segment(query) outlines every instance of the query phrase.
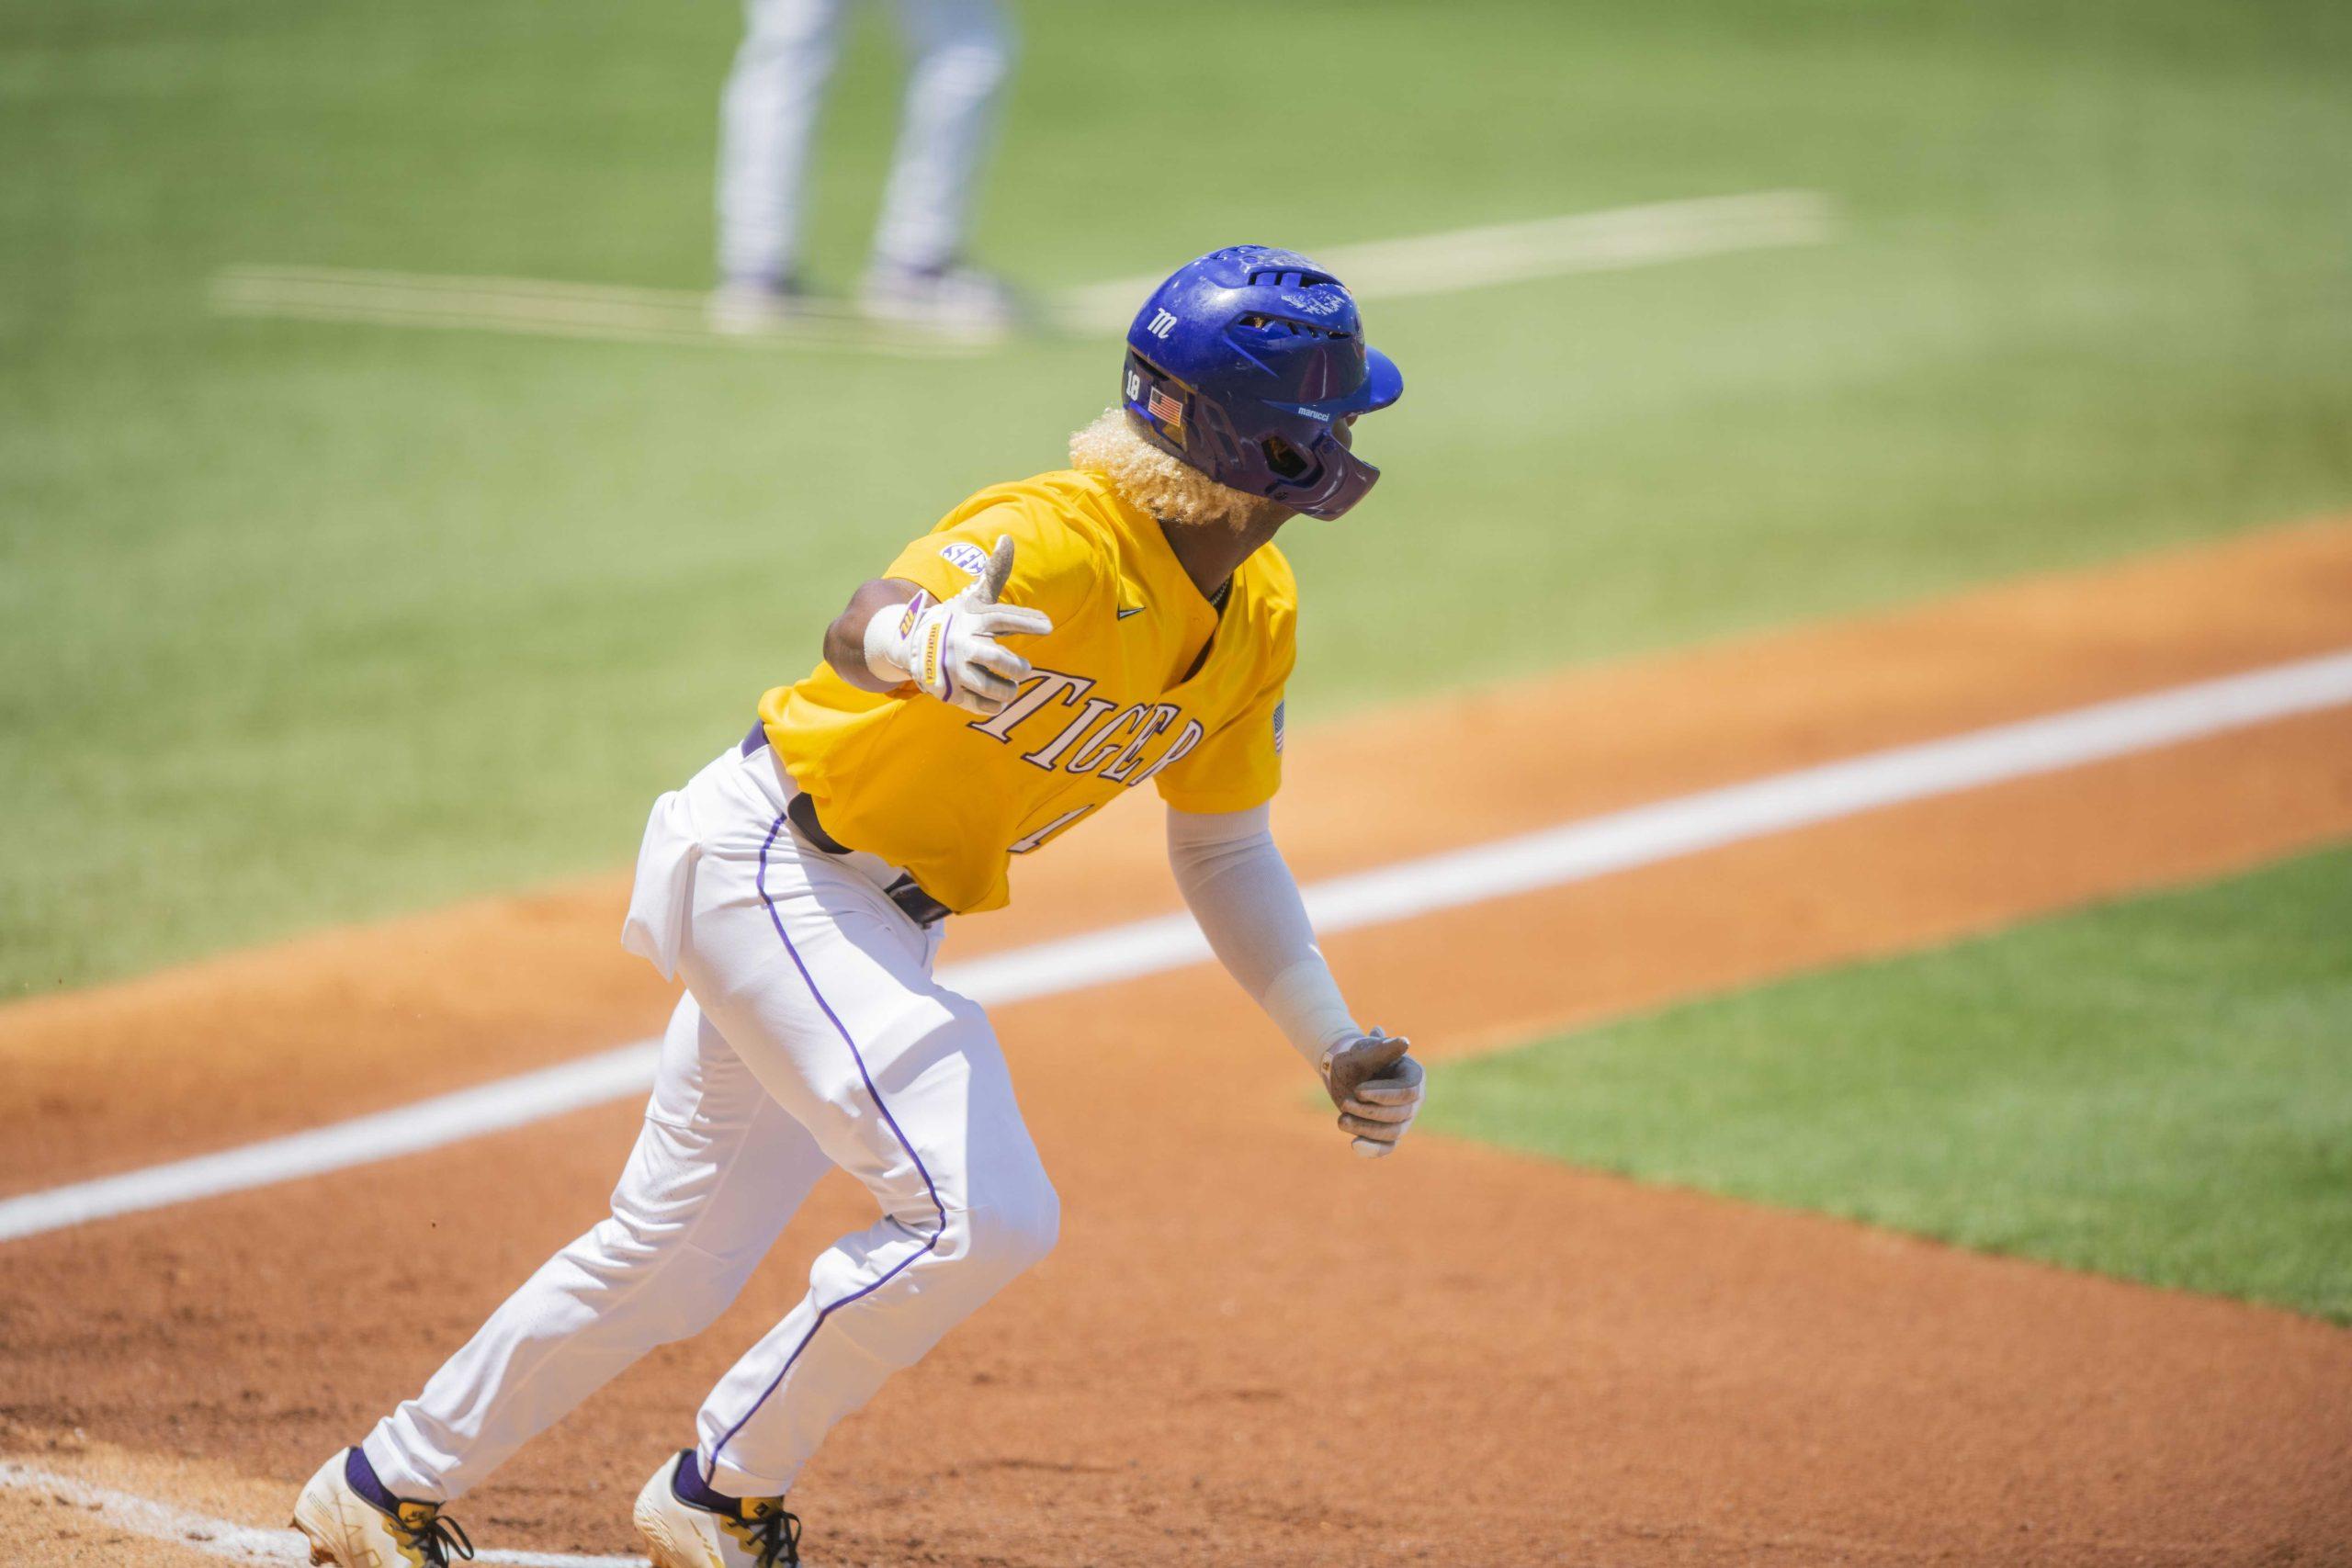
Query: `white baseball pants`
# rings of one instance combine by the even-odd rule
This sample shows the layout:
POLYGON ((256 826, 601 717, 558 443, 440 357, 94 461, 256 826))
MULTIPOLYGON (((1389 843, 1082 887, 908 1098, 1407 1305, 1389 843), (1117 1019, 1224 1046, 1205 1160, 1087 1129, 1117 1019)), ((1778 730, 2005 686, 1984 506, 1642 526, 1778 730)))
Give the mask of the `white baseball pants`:
POLYGON ((640 855, 627 942, 687 983, 666 1034, 644 1125, 605 1219, 546 1263, 425 1385, 367 1438, 367 1455, 395 1495, 448 1502, 652 1347, 697 1333, 722 1312, 828 1165, 846 1169, 871 1191, 882 1213, 873 1226, 839 1239, 814 1262, 808 1295, 737 1363, 703 1403, 697 1421, 699 1455, 712 1485, 731 1495, 784 1494, 830 1428, 1055 1244, 1059 1207, 1019 1112, 1005 1063, 984 1012, 932 978, 939 930, 918 928, 879 889, 892 874, 869 856, 830 857, 799 843, 782 816, 789 786, 763 748, 729 753, 656 805, 640 855))
MULTIPOLYGON (((719 270, 729 278, 779 281, 790 276, 797 264, 809 151, 822 95, 837 59, 849 0, 746 0, 746 30, 722 98, 718 190, 719 270)), ((911 59, 899 134, 873 247, 877 263, 905 268, 933 268, 953 260, 963 248, 977 175, 991 137, 997 106, 1014 51, 1011 25, 997 0, 897 0, 895 12, 911 59)))

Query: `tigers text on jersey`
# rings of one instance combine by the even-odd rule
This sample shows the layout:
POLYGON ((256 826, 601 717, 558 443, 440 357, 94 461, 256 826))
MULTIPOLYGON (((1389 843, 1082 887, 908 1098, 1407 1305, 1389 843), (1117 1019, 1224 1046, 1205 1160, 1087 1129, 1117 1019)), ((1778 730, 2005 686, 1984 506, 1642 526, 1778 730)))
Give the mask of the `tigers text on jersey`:
POLYGON ((1279 787, 1282 692, 1295 660, 1295 582, 1287 562, 1267 544, 1236 571, 1222 615, 1195 588, 1153 516, 1128 504, 1102 473, 1064 470, 987 489, 971 497, 899 556, 885 574, 948 599, 975 581, 1000 535, 1016 541, 1015 564, 1001 602, 1042 609, 1055 625, 1049 635, 1008 638, 1035 671, 1002 713, 987 719, 913 690, 875 694, 850 684, 824 663, 799 682, 766 692, 758 710, 775 751, 835 839, 907 869, 933 897, 959 912, 994 908, 1007 902, 1008 855, 1034 850, 1086 815, 1149 779, 1169 805, 1195 813, 1243 810, 1268 801, 1279 787))

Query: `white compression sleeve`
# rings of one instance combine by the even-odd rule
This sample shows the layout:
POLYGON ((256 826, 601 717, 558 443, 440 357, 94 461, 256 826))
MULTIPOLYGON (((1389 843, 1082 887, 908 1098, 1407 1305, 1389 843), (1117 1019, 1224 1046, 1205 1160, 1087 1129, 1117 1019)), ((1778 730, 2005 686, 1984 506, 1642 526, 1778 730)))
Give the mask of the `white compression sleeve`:
POLYGON ((1168 811, 1168 846, 1171 868, 1188 907, 1220 963, 1319 1073, 1324 1051, 1360 1033, 1315 940, 1296 884, 1272 840, 1267 806, 1239 812, 1210 814, 1168 811))

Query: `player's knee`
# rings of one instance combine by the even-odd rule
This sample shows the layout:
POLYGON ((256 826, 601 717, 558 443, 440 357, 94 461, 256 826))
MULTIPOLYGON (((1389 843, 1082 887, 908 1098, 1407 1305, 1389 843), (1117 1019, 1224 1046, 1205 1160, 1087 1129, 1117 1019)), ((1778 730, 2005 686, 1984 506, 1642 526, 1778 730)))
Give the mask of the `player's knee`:
POLYGON ((960 1231, 960 1263, 975 1274, 1001 1284, 1047 1257, 1058 1239, 1060 1218, 1059 1197, 1041 1173, 1029 1181, 989 1191, 981 1203, 955 1215, 956 1228, 960 1231))
POLYGON ((708 1325, 740 1292, 757 1258, 717 1256, 684 1244, 687 1226, 663 1223, 639 1213, 618 1209, 559 1254, 547 1279, 554 1288, 594 1305, 607 1332, 643 1348, 691 1337, 708 1325), (625 1313, 615 1307, 621 1301, 629 1303, 625 1313))
POLYGON ((757 1249, 735 1249, 739 1255, 690 1246, 701 1211, 699 1203, 677 1201, 635 1204, 616 1201, 609 1213, 570 1250, 594 1272, 612 1276, 634 1276, 647 1273, 747 1276, 761 1256, 757 1249))
POLYGON ((970 68, 983 78, 991 91, 1000 86, 1009 76, 1016 62, 1018 51, 1016 40, 1009 29, 1001 28, 973 39, 967 52, 970 57, 970 68))
POLYGON ((1059 1239, 1061 1213, 1059 1195, 1041 1172, 1024 1191, 1018 1202, 1003 1209, 1003 1235, 1000 1244, 1006 1256, 1023 1269, 1035 1265, 1051 1253, 1059 1239))
POLYGON ((568 1251, 591 1273, 612 1280, 654 1272, 666 1272, 676 1262, 686 1227, 663 1219, 616 1208, 568 1251))
POLYGON ((800 62, 820 68, 830 67, 842 23, 835 6, 770 3, 748 7, 744 38, 744 50, 765 58, 779 55, 801 55, 800 62))
POLYGON ((675 1245, 685 1233, 685 1227, 668 1217, 616 1207, 583 1238, 582 1261, 598 1274, 625 1275, 665 1267, 675 1255, 675 1245))
POLYGON ((1010 74, 1014 57, 1009 37, 982 33, 943 43, 929 52, 915 67, 925 92, 942 97, 964 101, 980 101, 1000 92, 1010 74))

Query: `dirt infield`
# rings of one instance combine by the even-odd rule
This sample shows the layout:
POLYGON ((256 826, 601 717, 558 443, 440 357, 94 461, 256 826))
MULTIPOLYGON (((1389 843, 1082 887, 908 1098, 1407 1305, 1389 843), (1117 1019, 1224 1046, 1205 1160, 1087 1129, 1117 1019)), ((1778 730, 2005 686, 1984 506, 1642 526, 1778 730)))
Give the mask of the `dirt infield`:
MULTIPOLYGON (((2352 1335, 2277 1313, 2130 1286, 1427 1139, 1382 1166, 1361 1165, 1306 1101, 1296 1064, 1214 972, 1198 969, 1000 1010, 1024 1106, 1067 1205, 1062 1249, 838 1433, 799 1490, 818 1563, 2261 1562, 2352 1561, 2352 1335)), ((635 1116, 612 1106, 419 1157, 6 1245, 0 1280, 0 1453, 260 1524, 312 1463, 415 1384, 543 1255, 594 1219, 635 1116)), ((1928 607, 1437 702, 1297 738, 1281 832, 1303 876, 1323 875, 1810 762, 2352 645, 2352 525, 2323 525, 1928 607)), ((1447 1053, 1799 966, 1905 947, 2118 891, 2212 874, 2352 831, 2352 728, 2341 711, 1792 832, 1602 879, 1339 936, 1331 956, 1367 1014, 1447 1053)), ((668 997, 614 942, 622 888, 609 882, 310 941, 0 1012, 0 1190, 20 1191, 380 1108, 650 1032, 668 997)), ((628 1495, 662 1449, 684 1441, 699 1391, 799 1292, 807 1258, 868 1212, 861 1193, 831 1180, 718 1326, 637 1367, 457 1510, 486 1546, 626 1551, 628 1495)), ((956 933, 962 956, 1170 905, 1153 812, 1134 807, 1023 870, 1017 908, 956 933)), ((63 1506, 0 1493, 0 1522, 36 1561, 178 1562, 63 1529, 63 1506)))

